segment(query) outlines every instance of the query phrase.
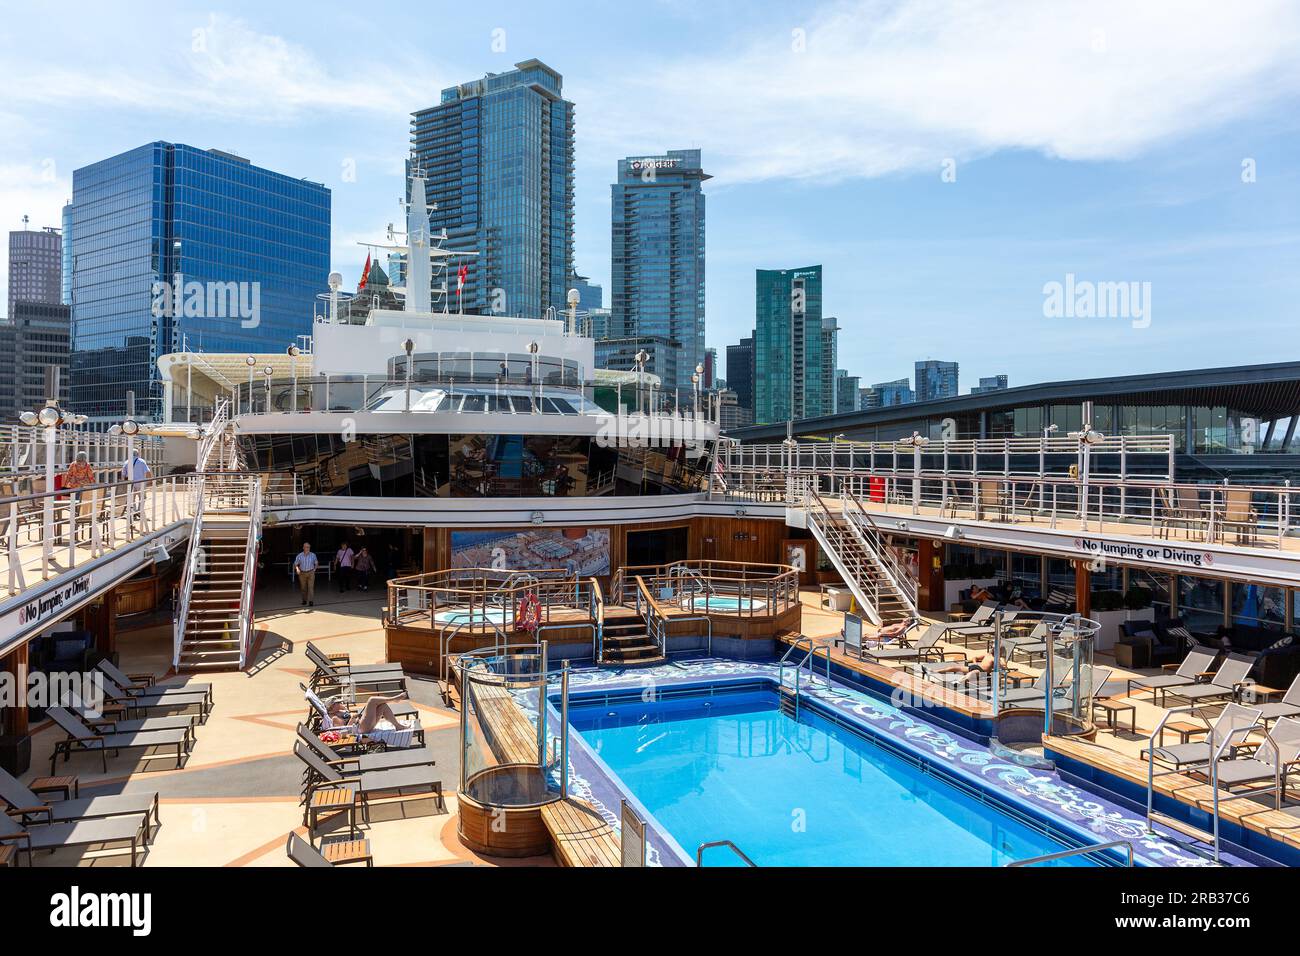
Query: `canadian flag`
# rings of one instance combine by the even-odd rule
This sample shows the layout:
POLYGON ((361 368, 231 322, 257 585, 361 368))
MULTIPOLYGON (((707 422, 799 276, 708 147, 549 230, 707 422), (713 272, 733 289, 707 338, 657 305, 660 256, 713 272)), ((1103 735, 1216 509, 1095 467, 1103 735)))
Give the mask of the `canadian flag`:
POLYGON ((460 302, 464 286, 468 272, 468 263, 459 265, 457 276, 457 287, 458 303, 460 302))
POLYGON ((368 281, 369 272, 371 267, 371 255, 368 253, 361 277, 357 289, 358 292, 364 291, 368 281))

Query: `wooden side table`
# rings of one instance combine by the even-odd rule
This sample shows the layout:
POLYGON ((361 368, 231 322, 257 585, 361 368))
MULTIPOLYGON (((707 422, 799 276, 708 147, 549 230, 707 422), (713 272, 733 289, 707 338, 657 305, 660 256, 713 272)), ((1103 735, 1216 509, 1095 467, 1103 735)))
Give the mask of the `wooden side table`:
POLYGON ((347 839, 338 839, 322 840, 320 850, 325 859, 334 866, 362 863, 367 867, 373 867, 373 862, 370 841, 365 838, 351 838, 347 839))
POLYGON ((1037 678, 1033 675, 1013 669, 1004 672, 1005 678, 1012 682, 1014 688, 1020 688, 1025 681, 1031 681, 1037 678))
POLYGON ((354 834, 358 832, 356 820, 356 809, 357 787, 352 784, 320 787, 313 791, 307 805, 305 823, 312 834, 318 827, 322 817, 332 817, 342 813, 346 815, 350 833, 354 834))
POLYGON ((1179 738, 1179 744, 1186 744, 1192 736, 1209 734, 1210 728, 1202 724, 1195 724, 1184 721, 1174 721, 1165 724, 1161 729, 1160 733, 1159 746, 1164 746, 1164 735, 1166 731, 1174 732, 1179 738))
POLYGON ((1108 729, 1117 730, 1117 715, 1126 711, 1130 713, 1131 723, 1131 732, 1136 736, 1136 712, 1135 705, 1129 700, 1122 698, 1100 698, 1093 701, 1094 713, 1099 707, 1106 715, 1108 729))
POLYGON ((28 786, 31 791, 38 794, 57 791, 62 792, 64 800, 70 800, 79 797, 79 778, 74 775, 63 775, 61 776, 45 776, 34 779, 28 786))

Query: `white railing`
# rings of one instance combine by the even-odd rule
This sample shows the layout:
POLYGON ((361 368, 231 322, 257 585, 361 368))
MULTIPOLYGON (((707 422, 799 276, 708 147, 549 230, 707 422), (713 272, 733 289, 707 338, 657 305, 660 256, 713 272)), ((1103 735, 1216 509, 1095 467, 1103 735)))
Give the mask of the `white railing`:
MULTIPOLYGON (((181 655, 188 621, 191 598, 199 557, 203 551, 202 530, 204 509, 201 504, 196 509, 192 520, 188 553, 177 595, 176 606, 174 610, 174 627, 173 668, 179 670, 181 655)), ((196 495, 200 503, 203 501, 203 481, 201 477, 196 480, 196 495)))
POLYGON ((853 538, 846 523, 836 519, 819 496, 810 491, 806 499, 808 526, 858 601, 869 620, 878 627, 883 623, 879 611, 880 591, 877 577, 862 544, 853 538))
POLYGON ((256 564, 262 523, 262 493, 261 482, 257 476, 252 476, 249 480, 248 505, 249 511, 249 527, 239 608, 240 644, 239 668, 244 669, 252 649, 253 625, 253 595, 257 568, 256 564))
POLYGON ((187 475, 148 479, 142 482, 117 482, 34 494, 0 497, 0 543, 10 595, 26 589, 28 572, 38 573, 43 581, 69 571, 140 538, 193 517, 198 504, 194 491, 197 478, 187 475))
POLYGON ((992 477, 1066 476, 1074 465, 1076 471, 1124 478, 1140 475, 1149 481, 1171 480, 1174 474, 1174 437, 1170 435, 1110 436, 1088 448, 1088 469, 1084 469, 1083 446, 1077 437, 1019 438, 968 440, 934 440, 922 445, 909 442, 796 441, 762 444, 727 444, 719 452, 723 472, 769 474, 774 472, 843 477, 863 474, 936 477, 986 475, 992 477))
POLYGON ((3 425, 0 429, 0 483, 8 485, 13 492, 33 493, 44 490, 48 459, 54 472, 61 473, 84 452, 92 469, 107 482, 124 466, 133 445, 154 471, 163 465, 163 440, 158 438, 139 436, 129 439, 125 436, 63 428, 49 436, 45 428, 37 426, 3 425))

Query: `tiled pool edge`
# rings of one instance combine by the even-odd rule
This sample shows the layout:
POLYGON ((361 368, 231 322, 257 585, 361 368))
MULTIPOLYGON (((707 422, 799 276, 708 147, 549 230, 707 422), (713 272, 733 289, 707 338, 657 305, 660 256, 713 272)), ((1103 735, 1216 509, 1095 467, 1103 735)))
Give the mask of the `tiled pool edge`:
MULTIPOLYGON (((802 697, 824 715, 880 745, 892 749, 942 775, 948 775, 987 798, 1005 812, 1031 817, 1041 828, 1055 830, 1080 845, 1126 839, 1134 844, 1135 860, 1141 866, 1207 866, 1213 863, 1178 843, 1146 832, 1145 821, 1113 802, 1055 774, 1026 767, 998 757, 945 730, 851 686, 841 686, 839 696, 805 689, 802 697)), ((587 699, 604 691, 621 695, 647 686, 684 690, 692 686, 734 685, 763 680, 775 688, 778 668, 773 664, 707 658, 683 667, 672 665, 616 671, 575 670, 570 677, 571 696, 587 699)), ((582 781, 593 792, 608 791, 610 801, 601 800, 601 814, 615 824, 617 800, 624 796, 643 809, 620 779, 581 741, 582 746, 599 779, 582 781)), ((684 852, 651 814, 646 821, 660 839, 684 852)))

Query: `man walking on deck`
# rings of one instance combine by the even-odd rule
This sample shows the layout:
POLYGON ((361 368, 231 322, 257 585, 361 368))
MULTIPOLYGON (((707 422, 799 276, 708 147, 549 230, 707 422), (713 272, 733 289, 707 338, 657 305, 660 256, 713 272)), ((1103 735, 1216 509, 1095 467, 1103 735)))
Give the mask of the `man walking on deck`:
POLYGON ((314 606, 314 586, 315 576, 318 565, 318 558, 313 552, 309 543, 304 542, 301 553, 296 556, 293 567, 298 580, 302 602, 302 606, 314 606))
POLYGON ((350 547, 348 542, 344 541, 336 553, 334 561, 338 575, 338 585, 340 593, 346 592, 351 586, 353 570, 355 559, 355 553, 350 547))

